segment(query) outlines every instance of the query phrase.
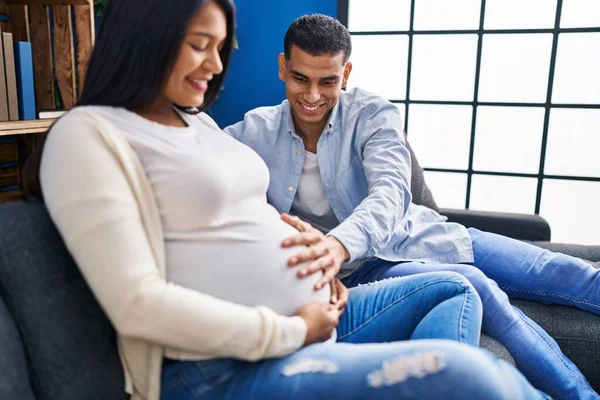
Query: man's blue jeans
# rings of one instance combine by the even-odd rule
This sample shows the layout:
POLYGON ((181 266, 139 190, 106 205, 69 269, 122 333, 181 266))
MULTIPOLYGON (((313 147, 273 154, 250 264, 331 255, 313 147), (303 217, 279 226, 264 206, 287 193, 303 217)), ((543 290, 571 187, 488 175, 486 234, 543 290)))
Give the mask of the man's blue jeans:
POLYGON ((163 368, 161 400, 196 399, 258 399, 262 400, 289 399, 398 399, 406 395, 412 398, 477 399, 545 399, 544 395, 532 388, 519 372, 486 352, 454 341, 476 345, 479 339, 481 304, 470 284, 459 274, 443 272, 393 279, 351 289, 348 305, 337 329, 338 343, 320 343, 305 347, 286 357, 252 362, 230 359, 171 363, 163 368), (432 338, 453 340, 406 340, 432 338))
POLYGON ((507 295, 513 298, 531 300, 575 306, 600 315, 600 271, 580 259, 552 252, 499 235, 469 229, 473 241, 474 265, 439 264, 412 262, 399 264, 378 260, 367 263, 343 282, 349 287, 388 278, 434 271, 452 271, 460 273, 469 279, 480 295, 483 305, 483 332, 496 339, 509 350, 520 370, 533 385, 557 399, 599 399, 579 370, 561 351, 557 343, 538 325, 509 303, 507 295))

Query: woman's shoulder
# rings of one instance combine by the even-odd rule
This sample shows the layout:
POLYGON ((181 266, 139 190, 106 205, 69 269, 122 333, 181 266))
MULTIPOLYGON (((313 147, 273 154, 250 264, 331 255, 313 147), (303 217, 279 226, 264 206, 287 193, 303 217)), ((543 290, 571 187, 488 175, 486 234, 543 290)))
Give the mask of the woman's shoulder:
POLYGON ((93 120, 88 116, 96 114, 107 107, 95 106, 77 106, 68 111, 53 124, 51 131, 57 130, 58 127, 61 131, 66 128, 71 127, 80 129, 93 124, 93 120))
POLYGON ((105 130, 100 128, 106 119, 105 113, 112 107, 96 106, 77 106, 70 110, 58 119, 50 128, 46 141, 45 147, 59 149, 64 149, 65 147, 76 148, 78 152, 87 154, 95 151, 96 145, 103 142, 99 133, 105 130))

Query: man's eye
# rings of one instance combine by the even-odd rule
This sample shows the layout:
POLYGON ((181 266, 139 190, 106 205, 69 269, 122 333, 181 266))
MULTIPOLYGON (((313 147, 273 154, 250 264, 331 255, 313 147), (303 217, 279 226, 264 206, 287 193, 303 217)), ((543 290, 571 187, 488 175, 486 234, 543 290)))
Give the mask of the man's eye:
POLYGON ((326 86, 331 86, 335 84, 337 82, 333 81, 323 81, 323 84, 326 86))
POLYGON ((306 81, 305 78, 299 77, 298 78, 296 75, 295 80, 298 82, 302 83, 306 81))

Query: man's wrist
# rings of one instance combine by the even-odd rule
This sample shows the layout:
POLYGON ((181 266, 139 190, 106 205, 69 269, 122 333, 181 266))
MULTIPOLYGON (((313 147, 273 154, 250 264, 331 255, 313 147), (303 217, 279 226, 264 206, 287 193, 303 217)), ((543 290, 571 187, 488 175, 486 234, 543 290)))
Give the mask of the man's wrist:
POLYGON ((350 257, 350 255, 348 251, 341 241, 334 236, 327 236, 330 238, 340 247, 343 259, 342 258, 342 262, 343 262, 347 261, 350 257))

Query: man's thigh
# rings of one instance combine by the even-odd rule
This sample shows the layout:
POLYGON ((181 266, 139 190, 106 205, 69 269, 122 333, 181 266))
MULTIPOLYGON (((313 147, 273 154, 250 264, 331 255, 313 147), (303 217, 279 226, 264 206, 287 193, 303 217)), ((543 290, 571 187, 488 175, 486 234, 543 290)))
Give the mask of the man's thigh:
POLYGON ((354 287, 360 285, 379 281, 390 278, 403 277, 418 274, 432 272, 456 272, 466 276, 475 267, 465 264, 446 264, 438 263, 406 262, 397 263, 380 260, 374 262, 367 263, 352 275, 344 279, 343 282, 347 287, 354 287))

